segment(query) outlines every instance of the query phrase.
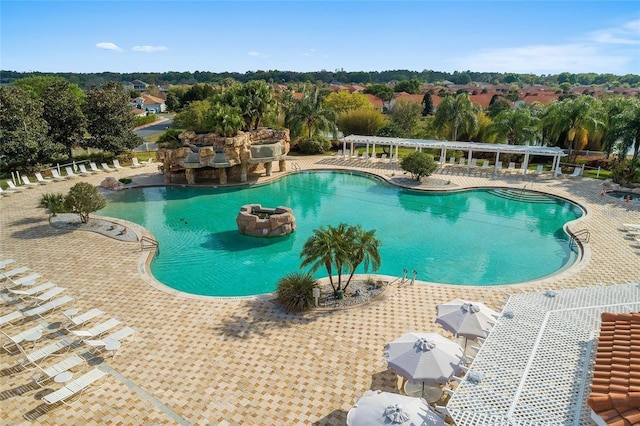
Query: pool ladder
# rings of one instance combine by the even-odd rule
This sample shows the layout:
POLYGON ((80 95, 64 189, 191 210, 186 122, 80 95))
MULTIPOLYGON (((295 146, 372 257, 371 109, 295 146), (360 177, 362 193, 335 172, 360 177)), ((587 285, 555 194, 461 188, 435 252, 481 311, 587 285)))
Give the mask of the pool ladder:
POLYGON ((142 236, 140 240, 141 247, 141 251, 145 250, 146 249, 155 249, 155 255, 159 255, 160 251, 158 242, 152 238, 146 236, 142 236))
POLYGON ((290 162, 292 170, 297 172, 301 171, 301 169, 297 162, 290 162))
POLYGON ((569 230, 569 234, 571 238, 570 247, 571 248, 572 248, 577 245, 578 242, 583 243, 588 243, 590 239, 590 233, 587 229, 584 229, 580 230, 575 232, 575 233, 569 230))

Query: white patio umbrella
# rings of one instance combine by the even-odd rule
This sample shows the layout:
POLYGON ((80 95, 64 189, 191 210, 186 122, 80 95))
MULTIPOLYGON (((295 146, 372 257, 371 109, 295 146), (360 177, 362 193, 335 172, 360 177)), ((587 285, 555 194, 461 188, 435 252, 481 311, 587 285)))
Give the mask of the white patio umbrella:
POLYGON ((460 374, 460 365, 463 359, 463 348, 456 343, 436 333, 407 333, 386 345, 385 351, 388 367, 404 378, 416 382, 422 382, 428 386, 444 384, 455 374, 460 374))
POLYGON ((437 305, 437 316, 435 322, 439 324, 446 330, 451 332, 455 335, 464 337, 468 339, 475 339, 479 337, 483 338, 487 336, 487 332, 491 329, 499 314, 482 303, 476 302, 471 302, 459 299, 456 299, 443 304, 437 305))
POLYGON ((423 399, 385 392, 368 390, 357 402, 354 407, 349 410, 347 417, 347 426, 399 425, 406 426, 446 426, 442 417, 435 413, 423 399))

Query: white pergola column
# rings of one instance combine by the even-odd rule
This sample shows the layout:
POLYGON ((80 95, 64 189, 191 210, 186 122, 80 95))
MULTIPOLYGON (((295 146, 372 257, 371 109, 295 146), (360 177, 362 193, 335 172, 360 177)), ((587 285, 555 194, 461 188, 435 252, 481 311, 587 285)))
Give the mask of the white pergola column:
POLYGON ((471 171, 470 170, 470 166, 473 152, 472 149, 469 149, 468 155, 467 158, 467 172, 471 171))
POLYGON ((528 164, 529 160, 529 153, 530 152, 526 151, 524 159, 523 171, 523 175, 526 175, 527 173, 528 164))
POLYGON ((377 144, 373 143, 372 148, 372 153, 371 157, 373 158, 373 157, 376 153, 376 145, 377 144))
POLYGON ((497 169, 499 160, 500 150, 496 151, 496 157, 494 167, 494 172, 497 172, 497 169))
POLYGON ((343 139, 343 156, 346 156, 346 139, 343 139))
POLYGON ((446 153, 447 151, 445 146, 443 145, 441 148, 440 163, 440 165, 441 169, 444 165, 445 160, 446 162, 446 153))
POLYGON ((365 157, 368 162, 369 158, 369 142, 367 141, 366 145, 365 156, 365 157))

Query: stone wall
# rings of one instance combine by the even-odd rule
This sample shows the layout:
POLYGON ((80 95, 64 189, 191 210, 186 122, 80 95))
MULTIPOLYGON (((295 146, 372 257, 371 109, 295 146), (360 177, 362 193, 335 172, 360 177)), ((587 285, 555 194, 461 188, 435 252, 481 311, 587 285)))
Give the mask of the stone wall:
POLYGON ((258 237, 274 237, 287 235, 295 231, 296 227, 296 222, 291 209, 286 207, 281 206, 274 209, 268 209, 264 208, 259 204, 251 204, 242 206, 236 218, 236 222, 240 233, 251 236, 258 237))

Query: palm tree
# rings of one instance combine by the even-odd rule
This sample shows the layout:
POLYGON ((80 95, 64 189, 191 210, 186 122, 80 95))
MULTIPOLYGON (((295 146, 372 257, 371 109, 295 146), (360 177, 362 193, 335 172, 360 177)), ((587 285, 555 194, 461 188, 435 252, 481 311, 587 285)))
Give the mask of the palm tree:
POLYGON ((262 80, 253 80, 248 82, 238 89, 238 103, 240 107, 245 124, 245 130, 257 129, 260 125, 264 116, 273 104, 272 87, 268 85, 262 80))
POLYGON ((318 88, 311 90, 305 89, 303 92, 303 97, 298 101, 294 105, 291 112, 291 126, 298 131, 304 126, 306 126, 308 133, 309 140, 317 132, 332 132, 335 136, 337 132, 337 114, 334 110, 323 108, 322 101, 318 88))
POLYGON ((591 138, 599 137, 603 132, 605 127, 604 118, 604 112, 601 102, 590 96, 584 95, 573 99, 568 99, 558 102, 552 103, 548 108, 543 118, 543 122, 548 131, 549 139, 559 142, 564 138, 563 145, 569 149, 570 153, 575 149, 579 151, 585 147, 591 138))
POLYGON ((610 126, 609 130, 610 136, 614 141, 621 140, 621 145, 619 150, 620 162, 624 159, 627 151, 635 144, 633 155, 633 160, 638 159, 640 152, 640 101, 636 98, 624 98, 623 106, 619 111, 615 111, 610 118, 610 126))
POLYGON ((350 264, 351 272, 343 290, 345 291, 360 264, 363 264, 365 273, 367 272, 370 264, 374 271, 378 269, 381 263, 381 257, 378 249, 381 243, 375 236, 376 230, 364 231, 360 225, 349 229, 349 238, 352 244, 351 252, 351 259, 350 264))
POLYGON ((538 138, 539 131, 538 130, 539 119, 533 116, 528 108, 520 108, 512 110, 505 110, 499 113, 494 119, 490 125, 490 132, 496 135, 499 140, 506 140, 509 145, 524 145, 530 142, 535 142, 538 138))
POLYGON ((435 112, 434 127, 441 132, 449 131, 452 142, 456 141, 459 134, 464 133, 470 137, 474 137, 478 129, 478 122, 476 114, 479 112, 477 107, 471 101, 468 93, 464 92, 453 96, 445 96, 435 112))

